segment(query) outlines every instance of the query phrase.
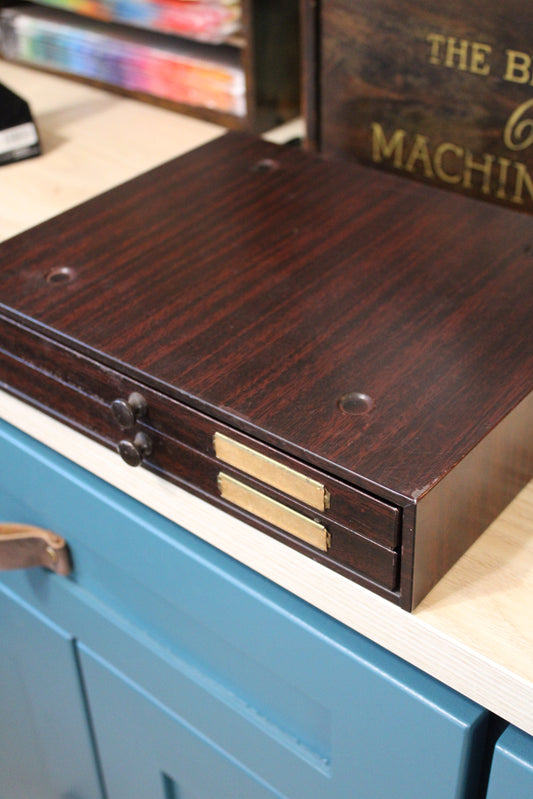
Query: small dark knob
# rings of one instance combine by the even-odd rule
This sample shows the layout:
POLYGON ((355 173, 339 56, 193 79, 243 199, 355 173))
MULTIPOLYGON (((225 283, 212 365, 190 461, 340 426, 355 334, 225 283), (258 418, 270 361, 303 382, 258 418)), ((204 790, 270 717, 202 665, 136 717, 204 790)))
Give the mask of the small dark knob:
POLYGON ((150 455, 152 451, 152 441, 144 432, 138 432, 133 441, 125 440, 120 441, 118 445, 118 451, 124 461, 129 465, 133 467, 137 467, 141 464, 144 457, 150 455))
POLYGON ((125 430, 133 428, 137 420, 145 416, 147 412, 147 404, 145 399, 139 392, 133 392, 129 397, 127 401, 123 399, 117 399, 112 402, 111 409, 115 420, 121 428, 125 430))

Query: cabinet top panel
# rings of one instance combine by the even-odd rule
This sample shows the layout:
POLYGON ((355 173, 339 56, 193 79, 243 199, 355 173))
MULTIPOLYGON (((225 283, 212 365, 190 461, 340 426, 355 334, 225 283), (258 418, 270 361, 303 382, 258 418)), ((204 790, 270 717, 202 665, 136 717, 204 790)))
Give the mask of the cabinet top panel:
POLYGON ((0 245, 0 308, 6 314, 213 417, 363 487, 415 501, 440 480, 530 392, 533 382, 533 347, 530 334, 533 304, 532 218, 351 164, 336 162, 237 133, 232 133, 143 175, 0 245))

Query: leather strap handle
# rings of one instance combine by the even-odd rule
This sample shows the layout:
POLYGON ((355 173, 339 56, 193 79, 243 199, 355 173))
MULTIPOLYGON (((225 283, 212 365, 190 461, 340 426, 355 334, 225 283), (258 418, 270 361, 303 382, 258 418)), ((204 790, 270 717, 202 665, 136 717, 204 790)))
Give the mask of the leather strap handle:
POLYGON ((60 575, 68 575, 71 570, 71 563, 68 548, 64 539, 50 531, 41 528, 28 525, 12 523, 0 523, 0 571, 38 567, 45 567, 60 575))

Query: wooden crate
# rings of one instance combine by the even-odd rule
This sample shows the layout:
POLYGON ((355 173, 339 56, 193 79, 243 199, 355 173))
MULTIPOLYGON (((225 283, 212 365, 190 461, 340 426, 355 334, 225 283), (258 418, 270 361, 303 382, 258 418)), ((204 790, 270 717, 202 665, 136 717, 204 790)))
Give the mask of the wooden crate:
POLYGON ((533 26, 533 6, 524 0, 509 0, 503 4, 492 0, 451 0, 444 4, 438 0, 302 0, 304 27, 305 102, 310 145, 330 155, 352 158, 442 187, 529 211, 533 210, 533 51, 530 34, 533 26))

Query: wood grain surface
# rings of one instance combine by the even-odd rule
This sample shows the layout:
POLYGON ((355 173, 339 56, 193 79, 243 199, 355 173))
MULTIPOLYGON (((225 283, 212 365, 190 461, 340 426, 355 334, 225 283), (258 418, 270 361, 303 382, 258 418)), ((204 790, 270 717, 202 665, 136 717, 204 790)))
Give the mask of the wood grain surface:
POLYGON ((2 303, 4 312, 167 393, 303 458, 402 500, 417 499, 452 468, 532 390, 533 348, 528 332, 533 314, 530 223, 527 217, 435 191, 352 165, 336 164, 239 134, 231 134, 146 174, 0 246, 2 303), (360 394, 368 399, 358 413, 343 412, 338 402, 348 394, 360 394), (57 268, 70 270, 65 280, 53 278, 57 268))

